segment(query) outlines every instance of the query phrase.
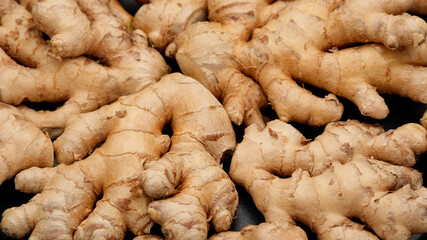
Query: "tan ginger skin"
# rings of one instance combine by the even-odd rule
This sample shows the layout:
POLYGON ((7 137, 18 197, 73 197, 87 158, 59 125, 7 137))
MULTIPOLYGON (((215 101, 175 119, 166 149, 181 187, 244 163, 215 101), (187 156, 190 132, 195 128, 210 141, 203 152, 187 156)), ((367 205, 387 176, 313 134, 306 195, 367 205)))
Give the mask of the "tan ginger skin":
POLYGON ((174 45, 174 41, 179 34, 192 24, 206 19, 207 15, 207 0, 139 0, 139 2, 143 4, 134 17, 132 24, 133 28, 140 29, 146 33, 149 43, 158 50, 162 52, 170 45, 174 45))
MULTIPOLYGON (((177 59, 183 72, 201 82, 218 98, 222 100, 233 122, 239 125, 244 121, 247 126, 253 123, 265 126, 258 108, 264 108, 267 103, 266 99, 260 88, 255 82, 234 70, 237 64, 232 58, 232 53, 236 40, 242 38, 247 39, 251 30, 257 25, 253 24, 257 16, 250 16, 248 20, 238 19, 228 22, 219 28, 217 23, 203 22, 193 28, 194 23, 204 20, 207 14, 209 4, 210 11, 216 11, 218 15, 239 15, 244 16, 246 11, 252 14, 257 5, 268 5, 262 1, 242 1, 238 3, 238 7, 228 6, 233 1, 181 0, 139 0, 143 5, 135 15, 133 22, 133 27, 142 30, 147 33, 148 40, 158 51, 164 51, 168 57, 173 58, 179 49, 188 50, 177 53, 177 59), (187 60, 183 58, 197 58, 201 56, 205 57, 197 63, 190 62, 194 59, 187 60), (200 28, 213 30, 208 32, 198 33, 200 28), (181 47, 182 43, 189 47, 181 47), (216 51, 220 54, 211 54, 216 51), (181 35, 180 40, 176 40, 181 35), (180 57, 183 55, 191 56, 180 57)), ((220 21, 225 20, 211 16, 210 21, 220 21)))
POLYGON ((239 1, 223 0, 208 1, 208 9, 210 22, 201 22, 191 25, 183 32, 179 36, 173 44, 169 45, 166 54, 172 56, 176 54, 176 59, 183 73, 198 80, 214 94, 217 98, 221 99, 233 123, 239 125, 243 123, 247 125, 254 123, 260 126, 265 126, 260 110, 267 105, 267 100, 261 88, 251 79, 242 74, 239 70, 239 64, 233 59, 233 49, 240 43, 248 40, 253 30, 265 15, 270 15, 275 9, 264 0, 239 1))
POLYGON ((66 130, 55 142, 58 161, 69 163, 75 161, 74 156, 84 156, 105 139, 105 143, 85 159, 69 165, 61 164, 54 168, 31 168, 18 174, 15 181, 17 189, 29 193, 38 193, 30 202, 19 207, 9 209, 4 212, 1 227, 4 233, 12 237, 21 238, 32 231, 31 238, 44 239, 69 239, 73 238, 78 239, 123 239, 128 228, 135 235, 148 234, 152 225, 152 219, 160 224, 167 239, 206 239, 210 221, 217 231, 223 231, 229 228, 237 206, 238 198, 234 185, 227 175, 221 168, 220 161, 231 154, 236 144, 234 131, 225 111, 222 106, 209 91, 196 81, 188 77, 175 73, 164 77, 161 81, 136 94, 120 98, 117 102, 103 107, 96 111, 80 115, 68 122, 66 130), (170 121, 173 133, 171 140, 167 135, 162 135, 162 128, 170 121), (168 194, 162 190, 172 188, 172 196, 168 198, 168 194), (162 200, 151 202, 152 197, 162 197, 162 200), (101 194, 102 196, 92 211, 94 204, 101 194), (148 186, 141 187, 145 182, 149 182, 148 186), (140 176, 145 167, 144 175, 140 176))
POLYGON ((311 100, 315 97, 308 91, 301 89, 294 80, 321 88, 348 99, 357 105, 363 115, 379 119, 386 118, 389 109, 378 93, 391 93, 410 98, 418 102, 427 103, 427 89, 426 72, 423 66, 427 65, 426 57, 427 45, 425 38, 427 25, 421 18, 403 13, 412 7, 412 1, 376 1, 308 0, 298 0, 290 3, 279 14, 261 28, 254 31, 251 41, 236 48, 234 53, 244 72, 258 81, 281 120, 286 121, 295 121, 312 125, 321 125, 332 120, 338 120, 343 109, 340 104, 318 104, 319 100, 311 100), (356 47, 351 47, 340 50, 339 49, 353 44, 375 42, 382 44, 367 44, 356 47))
POLYGON ((115 101, 118 97, 136 92, 159 80, 169 69, 161 55, 153 49, 148 47, 145 34, 139 30, 128 32, 125 24, 112 14, 108 6, 108 1, 94 0, 87 1, 75 0, 67 0, 55 1, 51 0, 26 3, 27 8, 32 9, 31 13, 14 1, 8 0, 0 5, 1 20, 0 35, 0 59, 2 63, 0 67, 0 98, 2 102, 14 105, 18 105, 24 102, 60 102, 65 101, 65 105, 54 111, 43 111, 37 112, 25 107, 20 107, 23 113, 43 130, 49 131, 53 136, 60 135, 68 117, 77 113, 93 111, 103 105, 115 101), (41 31, 47 33, 52 39, 47 42, 43 40, 41 31), (100 61, 95 61, 83 56, 84 54, 96 57, 100 61))
POLYGON ((53 147, 50 138, 45 135, 30 121, 25 118, 19 110, 12 106, 0 102, 0 185, 6 180, 11 178, 20 171, 34 166, 43 167, 53 167, 54 160, 53 147))
POLYGON ((265 105, 264 93, 282 121, 295 121, 317 126, 341 119, 343 107, 334 94, 347 98, 355 103, 363 114, 375 118, 384 118, 389 113, 383 99, 376 93, 394 93, 426 104, 426 84, 424 73, 425 60, 422 56, 426 55, 427 45, 424 41, 427 29, 427 25, 421 18, 404 14, 413 7, 413 1, 354 1, 330 0, 325 1, 311 0, 277 1, 272 4, 267 1, 250 1, 224 0, 208 1, 210 23, 203 22, 191 25, 176 40, 176 58, 183 72, 201 82, 216 96, 222 99, 225 107, 234 123, 239 124, 251 113, 252 119, 246 121, 263 125, 258 108, 265 105), (328 90, 332 93, 322 99, 312 95, 309 91, 299 87, 295 80, 328 90), (370 44, 338 50, 349 45, 374 41, 380 44, 370 44), (258 82, 263 91, 252 84, 248 75, 258 82))
POLYGON ((240 232, 230 232, 217 234, 211 239, 284 239, 287 235, 291 239, 307 239, 303 230, 296 226, 294 222, 299 222, 308 226, 318 235, 318 239, 379 239, 371 233, 363 229, 363 225, 355 223, 351 219, 358 219, 374 231, 376 235, 382 239, 409 239, 412 233, 423 233, 427 231, 425 208, 427 204, 427 190, 422 185, 422 177, 419 172, 408 167, 415 163, 414 156, 427 151, 426 130, 417 124, 407 124, 394 130, 385 132, 381 127, 365 124, 354 121, 329 123, 326 127, 324 133, 311 142, 307 141, 298 131, 288 124, 276 120, 267 124, 266 128, 262 131, 253 126, 247 128, 243 142, 237 146, 230 169, 230 175, 235 182, 245 187, 252 196, 257 207, 265 215, 266 223, 256 226, 248 226, 240 232), (290 176, 289 178, 280 178, 276 176, 290 176))

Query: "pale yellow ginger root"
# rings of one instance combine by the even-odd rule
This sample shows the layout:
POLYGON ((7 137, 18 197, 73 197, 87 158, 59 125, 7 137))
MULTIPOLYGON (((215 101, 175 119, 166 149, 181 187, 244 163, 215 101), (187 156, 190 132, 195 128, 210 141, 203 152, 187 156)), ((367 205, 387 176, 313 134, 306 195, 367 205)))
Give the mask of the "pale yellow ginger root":
POLYGON ((357 104, 363 114, 376 118, 384 118, 388 113, 388 108, 376 90, 383 93, 396 93, 420 102, 426 102, 426 85, 423 75, 425 71, 417 65, 425 65, 423 58, 426 47, 422 47, 427 29, 426 23, 420 18, 403 14, 412 7, 412 1, 349 1, 345 2, 336 0, 320 1, 313 0, 281 1, 268 5, 268 1, 259 1, 213 0, 208 2, 210 23, 203 22, 192 25, 179 36, 176 43, 176 58, 183 72, 201 82, 216 96, 222 99, 225 107, 234 123, 239 124, 251 113, 252 118, 246 122, 263 124, 259 112, 259 106, 265 105, 265 99, 259 86, 254 85, 242 72, 254 78, 260 85, 282 121, 295 121, 318 126, 340 119, 343 108, 334 95, 330 93, 325 99, 317 98, 305 89, 298 87, 295 79, 327 90, 338 95, 345 97, 357 104), (392 51, 378 45, 372 45, 338 51, 339 48, 352 44, 367 42, 380 42, 392 49, 406 46, 406 49, 392 51), (254 32, 251 42, 246 43, 254 28, 268 24, 254 32))
POLYGON ((170 45, 174 46, 174 42, 177 36, 189 26, 192 24, 206 19, 207 11, 207 0, 139 0, 143 4, 135 15, 132 24, 135 29, 140 29, 147 33, 148 40, 150 44, 160 51, 164 51, 170 45))
POLYGON ((24 7, 11 0, 5 0, 0 6, 1 19, 0 34, 0 58, 2 63, 0 67, 0 101, 14 105, 26 102, 65 102, 64 106, 54 111, 43 111, 37 112, 25 107, 21 107, 22 112, 40 128, 54 135, 60 135, 68 117, 81 112, 89 112, 116 100, 118 97, 136 92, 159 80, 169 69, 161 55, 153 49, 148 47, 145 34, 139 30, 128 32, 125 24, 111 12, 107 1, 95 0, 86 1, 78 0, 47 0, 28 3, 27 8, 32 9, 32 13, 28 12, 24 7), (43 41, 41 30, 51 37, 50 41, 43 41), (100 59, 96 62, 87 57, 82 57, 83 53, 100 59))
POLYGON ((20 171, 34 166, 43 167, 52 167, 54 163, 53 148, 51 140, 45 135, 32 123, 25 118, 20 112, 20 111, 12 106, 0 102, 0 184, 6 180, 11 178, 20 171))
POLYGON ((38 193, 30 202, 19 207, 9 209, 4 212, 1 227, 4 233, 15 238, 21 238, 32 231, 31 237, 35 239, 117 239, 123 239, 127 229, 136 235, 148 234, 153 223, 148 214, 164 217, 167 213, 170 220, 179 218, 182 226, 170 229, 168 223, 162 226, 166 236, 180 236, 176 239, 205 239, 207 235, 209 219, 215 228, 225 230, 229 227, 237 206, 237 193, 232 182, 220 166, 220 161, 231 154, 235 146, 235 137, 231 122, 222 106, 211 93, 195 80, 177 73, 166 76, 159 82, 138 93, 121 98, 116 102, 89 113, 82 114, 68 122, 65 131, 55 142, 58 162, 70 163, 90 153, 93 148, 105 140, 104 144, 85 159, 69 165, 61 164, 54 168, 32 168, 21 172, 16 178, 16 188, 22 191, 38 193), (158 158, 160 163, 179 164, 165 182, 161 173, 156 173, 154 168, 143 176, 154 185, 166 190, 170 181, 177 180, 179 184, 174 196, 149 205, 152 200, 141 187, 140 175, 144 168, 144 163, 151 166, 158 158), (166 135, 162 135, 162 129, 170 121, 173 134, 171 139, 166 135), (92 211, 97 198, 102 196, 92 211))
MULTIPOLYGON (((299 87, 294 80, 312 85, 348 99, 357 105, 363 115, 378 119, 386 118, 389 111, 383 99, 378 93, 391 93, 410 98, 418 102, 427 103, 426 61, 427 43, 425 39, 427 25, 421 18, 404 13, 412 8, 412 1, 408 0, 379 0, 358 1, 330 0, 325 1, 315 0, 297 0, 287 4, 285 8, 272 18, 261 28, 254 31, 251 41, 235 48, 235 56, 246 74, 258 81, 281 120, 286 121, 294 121, 316 125, 321 125, 339 117, 342 111, 337 104, 323 105, 319 106, 315 101, 307 99, 314 97, 310 92, 299 87), (350 45, 370 42, 382 43, 350 47, 350 45)), ((335 97, 329 96, 330 100, 336 101, 335 97)))
POLYGON ((264 22, 266 17, 274 14, 284 3, 269 5, 269 1, 261 0, 242 1, 220 0, 208 0, 209 18, 212 22, 202 22, 191 25, 183 32, 179 36, 175 42, 168 47, 166 54, 172 56, 176 53, 176 59, 183 73, 197 79, 214 94, 217 98, 221 99, 231 119, 235 124, 240 125, 243 121, 247 126, 253 123, 264 126, 260 108, 264 108, 267 103, 266 97, 260 87, 251 79, 241 73, 238 62, 233 59, 233 50, 239 43, 248 41, 254 28, 258 26, 260 22, 264 22))
MULTIPOLYGON (((278 1, 273 4, 269 4, 270 1, 260 0, 246 1, 224 0, 208 0, 210 22, 199 23, 191 26, 179 36, 176 42, 176 58, 183 73, 197 79, 204 85, 216 96, 221 99, 230 117, 234 123, 239 124, 243 122, 247 125, 254 123, 264 127, 264 123, 260 111, 266 104, 266 98, 260 86, 242 73, 243 70, 233 55, 233 50, 246 43, 249 39, 254 29, 266 23, 270 18, 274 18, 281 10, 287 7, 291 2, 278 1)), ((288 106, 288 111, 301 116, 293 120, 304 122, 314 125, 322 125, 328 122, 339 120, 344 109, 335 96, 331 95, 324 99, 319 99, 313 96, 305 95, 303 90, 295 87, 293 93, 276 100, 282 102, 300 100, 304 105, 304 111, 300 111, 299 106, 288 106), (312 106, 311 112, 306 111, 307 105, 312 106), (304 119, 308 113, 310 118, 304 119)), ((269 97, 270 102, 275 106, 274 99, 269 97)), ((278 73, 270 72, 273 77, 278 73)), ((292 82, 291 86, 298 86, 292 82)))
POLYGON ((377 236, 383 239, 409 239, 412 233, 427 233, 427 217, 425 213, 427 204, 427 191, 422 185, 422 175, 412 168, 393 164, 413 165, 414 161, 414 154, 420 154, 427 151, 426 130, 417 124, 410 124, 385 132, 379 127, 360 123, 353 121, 331 123, 327 125, 324 133, 311 142, 307 141, 298 131, 288 124, 276 120, 267 124, 266 128, 261 131, 254 126, 247 128, 243 141, 238 146, 232 160, 230 175, 235 182, 245 187, 252 196, 257 207, 263 214, 268 224, 247 227, 239 233, 233 232, 219 234, 212 239, 264 239, 259 236, 282 236, 278 239, 289 236, 293 239, 306 239, 305 232, 294 224, 299 222, 308 226, 318 235, 318 239, 378 239, 375 235, 365 230, 363 225, 354 222, 350 219, 357 219, 374 231, 377 236), (292 175, 288 178, 278 178, 286 176, 292 175))

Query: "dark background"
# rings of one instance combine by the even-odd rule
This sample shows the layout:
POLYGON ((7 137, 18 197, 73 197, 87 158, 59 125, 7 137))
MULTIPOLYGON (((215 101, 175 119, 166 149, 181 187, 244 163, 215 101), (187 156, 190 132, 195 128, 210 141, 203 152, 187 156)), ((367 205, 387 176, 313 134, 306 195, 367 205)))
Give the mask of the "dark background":
MULTIPOLYGON (((362 122, 374 123, 383 125, 387 129, 393 129, 410 122, 419 123, 419 120, 427 109, 427 105, 414 102, 406 98, 402 98, 397 96, 383 95, 390 110, 390 114, 386 119, 380 120, 376 120, 362 116, 357 109, 352 103, 345 99, 340 98, 340 102, 344 103, 345 109, 342 120, 352 119, 356 119, 362 122)), ((242 187, 236 186, 239 193, 239 205, 237 210, 236 217, 232 225, 230 230, 237 231, 250 224, 258 224, 264 221, 263 215, 257 210, 251 198, 242 187)), ((29 201, 33 195, 19 192, 14 189, 14 178, 0 185, 0 213, 6 209, 14 206, 18 206, 29 201)), ((306 138, 313 139, 323 132, 323 127, 316 128, 294 123, 290 123, 304 134, 306 138)), ((417 162, 414 168, 422 172, 427 172, 427 153, 417 157, 417 162)), ((133 15, 141 5, 133 0, 120 0, 126 9, 133 15)), ((242 140, 244 128, 236 126, 235 129, 237 134, 238 142, 242 140)), ((427 233, 412 236, 410 240, 416 240, 427 239, 427 233)), ((307 232, 310 240, 318 239, 308 228, 301 225, 307 232)), ((318 96, 326 95, 324 91, 305 86, 314 92, 318 96)), ((174 71, 179 71, 179 68, 174 60, 168 60, 168 63, 173 67, 174 71)), ((276 114, 270 109, 266 109, 265 114, 274 119, 276 114)), ((151 231, 156 234, 161 234, 159 226, 155 225, 151 231)), ((229 161, 224 164, 224 168, 228 173, 229 161)), ((0 239, 10 240, 0 232, 0 239)), ((125 239, 131 239, 135 236, 128 234, 125 239)), ((210 234, 214 233, 212 230, 210 234)))

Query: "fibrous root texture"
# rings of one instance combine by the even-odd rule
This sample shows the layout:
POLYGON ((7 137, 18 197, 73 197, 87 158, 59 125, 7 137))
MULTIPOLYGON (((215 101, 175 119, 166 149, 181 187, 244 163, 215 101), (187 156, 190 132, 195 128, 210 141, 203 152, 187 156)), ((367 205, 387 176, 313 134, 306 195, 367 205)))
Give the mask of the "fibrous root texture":
MULTIPOLYGON (((54 168, 30 168, 18 174, 15 180, 16 188, 25 192, 37 193, 29 203, 5 211, 1 223, 2 231, 9 236, 20 238, 30 233, 32 239, 123 239, 127 229, 137 236, 149 233, 154 220, 161 225, 163 233, 167 239, 206 239, 210 223, 218 232, 229 228, 237 206, 238 197, 233 183, 221 167, 220 162, 232 153, 236 144, 233 128, 223 107, 214 96, 197 81, 177 73, 163 77, 158 83, 150 86, 138 93, 121 98, 116 102, 89 113, 82 114, 68 121, 66 130, 54 143, 58 162, 71 164, 61 164, 54 168), (168 122, 171 126, 174 136, 163 135, 162 130, 168 122), (104 140, 104 144, 87 157, 82 159, 104 140)), ((159 239, 153 236, 142 236, 138 239, 159 239)))
POLYGON ((121 96, 130 94, 138 91, 157 81, 168 72, 169 68, 160 54, 148 46, 145 33, 139 30, 128 32, 125 24, 118 16, 117 6, 112 10, 106 0, 64 0, 22 1, 23 6, 12 0, 4 0, 0 5, 0 16, 1 20, 0 33, 0 100, 5 103, 16 105, 26 102, 49 102, 58 103, 65 102, 63 106, 54 111, 35 111, 29 108, 21 106, 20 110, 40 128, 57 137, 62 131, 68 116, 82 112, 89 112, 114 101, 121 96), (42 32, 48 35, 49 40, 44 40, 42 32))
POLYGON ((175 46, 174 41, 179 34, 192 24, 206 19, 207 15, 207 0, 138 0, 143 4, 133 18, 132 26, 136 29, 140 29, 146 33, 147 33, 148 42, 158 50, 167 52, 174 51, 175 46))
POLYGON ((343 112, 343 106, 338 100, 336 95, 349 99, 357 106, 362 114, 377 119, 385 118, 390 111, 379 93, 390 93, 410 98, 418 102, 427 103, 426 59, 427 45, 425 38, 427 30, 427 23, 420 18, 406 13, 412 9, 418 9, 422 1, 399 0, 387 1, 302 0, 290 1, 236 1, 214 0, 208 2, 210 23, 199 23, 191 25, 178 37, 176 58, 183 72, 202 82, 212 92, 222 100, 233 122, 239 124, 246 115, 263 106, 261 99, 264 93, 282 122, 294 121, 317 126, 340 119, 343 112), (304 88, 304 84, 323 89, 331 93, 324 98, 319 98, 304 88), (234 80, 237 76, 249 85, 251 78, 260 85, 248 89, 244 84, 234 80))
POLYGON ((248 226, 240 232, 227 232, 216 235, 212 239, 307 239, 304 231, 296 226, 296 222, 306 225, 321 239, 397 239, 409 239, 412 233, 423 233, 427 231, 427 190, 423 187, 421 173, 409 167, 415 163, 414 156, 423 153, 427 150, 426 130, 418 124, 407 124, 396 129, 385 132, 381 127, 361 123, 354 121, 329 123, 326 127, 324 133, 311 142, 290 125, 277 120, 268 123, 262 132, 254 126, 248 128, 241 144, 238 145, 231 164, 230 175, 235 182, 245 187, 252 196, 257 207, 265 215, 266 222, 257 226, 248 226))
POLYGON ((52 167, 54 162, 53 147, 50 138, 43 134, 32 122, 28 120, 21 114, 19 110, 12 106, 0 102, 0 184, 6 180, 13 177, 17 173, 22 170, 35 166, 42 167, 52 167))
POLYGON ((245 125, 256 124, 260 126, 265 126, 260 110, 267 105, 267 100, 265 95, 260 86, 250 78, 244 75, 240 70, 240 66, 233 56, 233 50, 242 42, 248 41, 254 29, 268 12, 273 12, 273 8, 265 1, 258 0, 244 1, 218 0, 210 0, 208 3, 208 15, 210 22, 200 22, 192 25, 179 35, 174 44, 170 45, 169 50, 166 54, 175 55, 178 63, 183 73, 196 79, 211 91, 217 98, 221 99, 224 106, 231 120, 238 125, 244 123, 245 125))

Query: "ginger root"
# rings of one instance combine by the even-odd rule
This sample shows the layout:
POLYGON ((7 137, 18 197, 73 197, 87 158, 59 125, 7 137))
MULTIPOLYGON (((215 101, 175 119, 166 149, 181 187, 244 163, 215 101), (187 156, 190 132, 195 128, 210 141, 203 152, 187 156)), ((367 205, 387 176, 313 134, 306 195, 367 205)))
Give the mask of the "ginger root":
POLYGON ((61 133, 69 116, 84 112, 90 112, 104 105, 115 101, 118 97, 136 92, 159 80, 169 69, 161 55, 153 49, 148 47, 145 34, 139 30, 128 32, 124 23, 111 12, 107 1, 95 0, 86 1, 80 0, 47 0, 28 3, 27 8, 31 9, 31 13, 13 0, 5 0, 0 6, 1 19, 0 34, 0 58, 2 63, 0 67, 0 100, 5 103, 16 105, 26 102, 66 102, 63 106, 55 111, 41 111, 37 112, 24 106, 20 107, 21 111, 40 128, 56 136, 61 133), (49 41, 43 40, 42 31, 51 37, 49 41), (95 61, 81 55, 88 55, 99 59, 95 61))
POLYGON ((286 121, 295 121, 312 125, 322 125, 333 119, 337 120, 343 111, 339 104, 324 105, 310 99, 314 97, 309 91, 301 89, 294 80, 309 84, 346 98, 356 104, 363 115, 378 119, 385 118, 388 114, 388 108, 379 93, 391 93, 410 98, 415 101, 427 103, 427 81, 425 67, 427 62, 425 58, 427 47, 425 39, 427 28, 426 22, 418 17, 405 14, 412 6, 412 1, 385 1, 381 0, 357 1, 329 0, 325 1, 309 0, 297 0, 287 4, 285 8, 269 20, 265 25, 254 32, 250 41, 235 48, 234 54, 244 73, 258 81, 281 120, 286 121), (370 42, 378 43, 351 47, 351 45, 370 42))
POLYGON ((41 167, 52 167, 54 162, 52 141, 45 135, 31 122, 24 117, 19 110, 9 105, 0 102, 0 184, 6 180, 11 178, 20 171, 34 166, 41 167))
POLYGON ((166 236, 179 236, 178 239, 206 239, 209 219, 215 228, 224 230, 229 227, 237 206, 237 193, 232 182, 220 166, 220 161, 233 151, 236 143, 233 128, 222 105, 198 82, 188 77, 175 73, 164 77, 158 82, 138 93, 121 98, 116 102, 89 113, 82 114, 67 122, 67 127, 64 132, 54 143, 59 163, 70 163, 89 154, 94 147, 105 141, 103 145, 86 158, 69 165, 61 164, 54 168, 32 168, 21 172, 16 178, 16 188, 25 192, 38 193, 29 203, 5 211, 0 225, 4 233, 15 238, 21 238, 32 231, 31 237, 41 239, 86 239, 123 239, 127 228, 135 235, 148 234, 153 223, 148 215, 159 221, 167 221, 162 226, 166 236), (168 189, 169 181, 180 182, 173 197, 148 204, 153 200, 147 195, 148 191, 141 187, 145 180, 162 189, 168 189), (181 164, 165 178, 161 178, 165 172, 157 173, 154 166, 156 162, 167 164, 181 164), (166 135, 162 135, 162 129, 170 121, 173 134, 171 139, 166 135), (151 165, 147 173, 140 177, 145 165, 151 165), (180 219, 172 229, 168 220, 180 219), (92 210, 97 198, 102 195, 101 199, 97 201, 96 207, 92 210))
POLYGON ((378 239, 375 235, 363 229, 363 225, 354 222, 350 219, 357 219, 374 231, 377 236, 384 239, 409 239, 412 233, 422 233, 427 231, 425 209, 427 205, 427 190, 422 185, 422 175, 412 168, 393 164, 413 165, 414 161, 414 154, 420 154, 427 151, 426 130, 417 124, 407 124, 395 130, 384 132, 380 127, 359 123, 355 121, 331 123, 326 126, 325 132, 312 142, 308 142, 299 132, 288 124, 277 120, 267 124, 266 128, 261 131, 254 126, 247 128, 243 141, 237 147, 231 163, 230 175, 235 182, 245 187, 252 196, 257 207, 265 217, 267 225, 251 226, 242 230, 240 234, 234 232, 218 234, 214 239, 262 239, 258 236, 293 236, 292 239, 306 239, 305 232, 294 224, 299 222, 308 226, 318 235, 318 239, 378 239), (278 178, 286 176, 290 178, 278 178))
POLYGON ((216 96, 221 99, 233 122, 239 124, 244 121, 264 126, 258 108, 265 106, 265 94, 280 119, 286 122, 293 121, 318 126, 340 119, 343 112, 343 107, 334 94, 347 98, 358 106, 362 114, 379 119, 385 118, 388 113, 388 108, 378 93, 391 93, 410 98, 415 101, 427 103, 427 85, 424 68, 426 62, 424 58, 427 48, 425 40, 427 25, 421 18, 406 14, 413 6, 411 0, 397 1, 354 1, 332 0, 323 1, 311 0, 279 1, 274 2, 258 0, 249 1, 227 0, 210 0, 208 6, 210 23, 203 22, 191 25, 176 39, 176 58, 183 73, 197 79, 216 96), (295 80, 324 89, 332 93, 323 98, 316 97, 309 91, 299 86, 295 80), (366 44, 357 47, 350 47, 355 44, 366 44), (253 78, 259 85, 253 83, 249 77, 253 78))
POLYGON ((206 19, 207 11, 207 0, 139 0, 143 4, 142 6, 135 15, 132 24, 135 29, 140 29, 146 33, 150 44, 152 45, 158 50, 162 52, 169 47, 168 52, 172 51, 176 37, 190 25, 206 19))

